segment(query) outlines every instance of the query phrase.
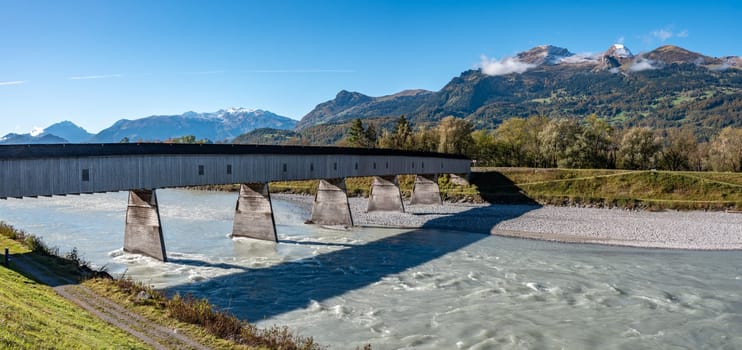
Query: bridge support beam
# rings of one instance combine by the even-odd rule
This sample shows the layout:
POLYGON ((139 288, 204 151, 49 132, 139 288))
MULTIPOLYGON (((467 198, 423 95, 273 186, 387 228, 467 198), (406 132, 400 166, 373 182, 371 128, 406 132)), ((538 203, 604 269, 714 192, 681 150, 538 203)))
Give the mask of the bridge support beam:
POLYGON ((416 176, 410 201, 410 204, 416 204, 439 205, 442 203, 438 181, 438 174, 429 174, 427 175, 416 175, 416 176))
POLYGON ((157 200, 155 190, 131 190, 129 196, 126 217, 124 244, 123 250, 126 252, 145 255, 163 261, 167 261, 157 200))
POLYGON ((396 176, 385 176, 383 177, 375 176, 372 185, 369 197, 367 212, 378 211, 384 211, 405 212, 400 191, 396 180, 396 176))
POLYGON ((257 239, 277 242, 277 237, 271 201, 267 183, 251 183, 247 184, 241 184, 240 191, 235 210, 232 235, 234 237, 247 237, 257 239))
POLYGON ((311 222, 324 225, 336 225, 353 226, 353 222, 345 186, 345 178, 337 179, 319 180, 319 185, 312 208, 311 218, 311 222))

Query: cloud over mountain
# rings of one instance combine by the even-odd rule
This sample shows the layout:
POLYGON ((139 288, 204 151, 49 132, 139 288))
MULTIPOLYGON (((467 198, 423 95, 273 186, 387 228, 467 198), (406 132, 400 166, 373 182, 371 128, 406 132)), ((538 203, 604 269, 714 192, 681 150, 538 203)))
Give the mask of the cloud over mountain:
POLYGON ((531 64, 523 62, 514 57, 508 57, 498 60, 495 58, 490 59, 485 55, 480 56, 480 63, 478 66, 484 74, 492 76, 504 75, 512 73, 522 73, 537 66, 536 64, 531 64))
POLYGON ((629 70, 633 72, 637 72, 641 71, 662 68, 654 61, 649 59, 639 58, 633 62, 629 68, 629 70))

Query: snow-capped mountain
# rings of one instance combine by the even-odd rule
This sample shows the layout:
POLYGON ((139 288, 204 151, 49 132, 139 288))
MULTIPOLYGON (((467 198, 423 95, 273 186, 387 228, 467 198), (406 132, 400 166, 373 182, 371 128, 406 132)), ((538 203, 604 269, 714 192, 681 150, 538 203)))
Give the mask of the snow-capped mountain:
POLYGON ((322 103, 303 117, 296 129, 303 131, 322 124, 342 124, 357 118, 381 123, 404 114, 410 123, 426 126, 437 123, 447 115, 465 118, 480 128, 494 128, 507 118, 540 115, 552 117, 582 118, 594 114, 631 125, 649 125, 660 128, 686 125, 701 126, 706 130, 717 130, 720 125, 742 126, 738 105, 742 107, 742 61, 736 56, 716 58, 697 53, 675 46, 663 46, 648 52, 634 53, 624 45, 616 44, 599 53, 575 54, 566 49, 548 45, 538 46, 513 56, 499 59, 483 58, 477 67, 454 77, 438 91, 428 92, 415 98, 395 98, 391 104, 386 97, 374 97, 355 92, 341 91, 334 99, 322 103))
POLYGON ((567 50, 567 49, 550 45, 541 45, 524 52, 519 53, 516 57, 520 62, 536 65, 540 65, 544 64, 551 65, 558 64, 565 59, 576 55, 567 50))
POLYGON ((91 138, 91 142, 119 142, 123 139, 127 139, 132 142, 143 141, 163 141, 188 135, 193 135, 198 139, 207 139, 215 142, 224 141, 229 141, 242 134, 258 128, 292 129, 298 121, 259 109, 229 108, 210 113, 199 113, 190 111, 179 115, 152 116, 134 120, 123 119, 118 121, 91 138))

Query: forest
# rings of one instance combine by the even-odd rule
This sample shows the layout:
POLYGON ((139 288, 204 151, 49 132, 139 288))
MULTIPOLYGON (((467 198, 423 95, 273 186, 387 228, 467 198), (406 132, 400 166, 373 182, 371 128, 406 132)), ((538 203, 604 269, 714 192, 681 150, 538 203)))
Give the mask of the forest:
POLYGON ((414 128, 403 115, 389 128, 382 128, 372 123, 364 124, 361 119, 354 119, 346 133, 336 144, 349 147, 387 148, 463 154, 471 158, 476 166, 605 169, 720 171, 742 172, 742 128, 726 127, 706 141, 700 139, 690 127, 655 129, 648 127, 634 127, 622 128, 611 125, 608 121, 593 114, 582 120, 574 118, 548 118, 544 116, 536 116, 525 118, 511 118, 504 121, 493 130, 475 130, 473 124, 467 120, 450 116, 444 118, 435 126, 414 128))

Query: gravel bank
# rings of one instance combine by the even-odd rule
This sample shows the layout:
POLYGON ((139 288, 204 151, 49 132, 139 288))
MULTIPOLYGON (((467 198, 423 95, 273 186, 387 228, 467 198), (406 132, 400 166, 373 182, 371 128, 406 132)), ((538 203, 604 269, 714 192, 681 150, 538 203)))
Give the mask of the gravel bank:
MULTIPOLYGON (((495 205, 459 203, 446 203, 434 206, 405 204, 406 213, 379 212, 366 213, 367 198, 349 198, 354 224, 361 226, 378 226, 420 228, 438 228, 476 232, 515 237, 567 242, 617 245, 641 247, 708 250, 742 250, 742 214, 738 213, 692 211, 669 211, 657 212, 568 207, 515 205, 495 205)), ((274 198, 292 201, 311 208, 313 196, 274 194, 274 198)))

